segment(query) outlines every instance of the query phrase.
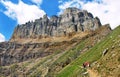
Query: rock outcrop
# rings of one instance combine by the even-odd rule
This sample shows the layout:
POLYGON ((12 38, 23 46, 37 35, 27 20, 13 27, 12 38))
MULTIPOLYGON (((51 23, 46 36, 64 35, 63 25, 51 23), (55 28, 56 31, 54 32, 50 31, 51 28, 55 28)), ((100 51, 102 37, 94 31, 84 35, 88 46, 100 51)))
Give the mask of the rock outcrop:
POLYGON ((81 10, 76 8, 67 8, 60 16, 56 16, 56 15, 53 16, 49 19, 47 15, 44 15, 43 18, 37 19, 33 22, 33 21, 25 23, 27 24, 18 25, 15 29, 11 39, 11 41, 19 39, 30 38, 40 38, 49 36, 53 36, 58 37, 56 36, 61 36, 65 35, 64 36, 72 32, 79 32, 94 30, 98 29, 101 25, 101 23, 98 17, 95 17, 94 19, 93 15, 85 10, 81 10))

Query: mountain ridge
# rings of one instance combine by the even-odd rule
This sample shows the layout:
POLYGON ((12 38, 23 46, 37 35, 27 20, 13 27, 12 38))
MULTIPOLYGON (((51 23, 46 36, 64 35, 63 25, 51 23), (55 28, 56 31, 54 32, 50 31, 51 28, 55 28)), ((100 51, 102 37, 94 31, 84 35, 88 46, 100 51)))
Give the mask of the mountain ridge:
POLYGON ((81 10, 77 8, 73 8, 75 7, 72 8, 68 8, 64 10, 64 11, 61 15, 57 16, 54 15, 49 19, 47 15, 44 15, 43 18, 37 19, 33 22, 32 21, 30 22, 25 23, 27 24, 18 25, 15 29, 10 41, 20 41, 17 39, 24 39, 29 38, 34 39, 38 38, 40 39, 46 37, 44 38, 49 37, 59 37, 69 35, 70 33, 77 32, 83 32, 88 31, 95 30, 101 26, 102 26, 102 25, 98 17, 95 17, 94 19, 93 15, 85 10, 81 10))

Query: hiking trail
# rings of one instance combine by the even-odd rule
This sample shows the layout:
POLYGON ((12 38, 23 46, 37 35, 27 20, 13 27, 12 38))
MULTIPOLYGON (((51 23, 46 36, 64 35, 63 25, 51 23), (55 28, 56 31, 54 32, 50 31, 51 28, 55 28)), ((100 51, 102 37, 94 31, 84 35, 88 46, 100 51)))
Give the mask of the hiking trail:
POLYGON ((102 77, 98 75, 98 73, 90 69, 87 69, 87 71, 89 75, 89 77, 102 77))

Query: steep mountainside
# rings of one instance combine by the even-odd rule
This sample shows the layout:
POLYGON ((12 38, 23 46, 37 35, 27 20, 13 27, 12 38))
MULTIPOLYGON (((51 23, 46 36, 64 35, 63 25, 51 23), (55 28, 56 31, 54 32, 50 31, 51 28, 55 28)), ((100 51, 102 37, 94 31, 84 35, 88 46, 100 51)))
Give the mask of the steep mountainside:
MULTIPOLYGON (((79 69, 79 65, 85 61, 87 60, 91 62, 93 62, 99 58, 101 57, 99 53, 102 51, 97 50, 97 52, 93 51, 93 49, 101 49, 103 48, 98 47, 99 43, 103 42, 103 39, 105 39, 107 35, 111 33, 111 29, 109 25, 110 24, 102 25, 100 22, 99 18, 97 17, 94 18, 93 15, 85 10, 81 10, 76 8, 68 8, 59 16, 53 16, 49 19, 46 14, 42 17, 44 18, 36 19, 35 21, 27 22, 26 24, 18 25, 15 29, 10 41, 6 42, 0 43, 0 76, 3 77, 58 77, 70 77, 83 76, 80 74, 78 74, 82 71, 79 69), (85 57, 85 59, 82 55, 87 56, 87 54, 90 55, 95 55, 92 57, 85 57), (78 60, 80 59, 80 64, 77 60, 78 60), (81 60, 79 57, 83 57, 81 60), (78 65, 74 65, 77 64, 78 62, 78 65)), ((96 66, 93 68, 97 70, 96 66)), ((117 35, 117 33, 115 37, 113 36, 114 39, 117 35)))
MULTIPOLYGON (((75 59, 86 51, 90 49, 99 42, 108 34, 111 32, 110 27, 106 25, 100 28, 95 31, 91 32, 90 34, 86 35, 83 37, 82 38, 75 35, 73 36, 74 38, 68 41, 59 42, 43 43, 36 43, 28 44, 30 43, 24 44, 20 44, 12 42, 7 43, 3 43, 0 45, 1 49, 1 64, 2 66, 0 68, 0 75, 4 77, 10 76, 25 77, 25 76, 30 77, 42 76, 43 77, 51 77, 56 76, 56 75, 60 70, 64 69, 65 66, 65 69, 67 65, 75 60, 75 59), (2 50, 3 48, 7 50, 2 50), (21 56, 18 56, 19 55, 21 56)), ((66 76, 61 76, 64 77, 68 77, 66 76)))
MULTIPOLYGON (((88 77, 88 75, 83 74, 87 71, 83 71, 86 69, 82 68, 82 64, 87 61, 91 63, 91 68, 89 68, 95 72, 98 75, 94 77, 119 77, 120 75, 120 27, 119 25, 116 29, 100 42, 97 44, 92 48, 86 52, 82 54, 75 60, 63 69, 61 70, 57 76, 58 77, 84 77, 82 76, 88 77)), ((92 77, 91 75, 90 77, 92 77)))
POLYGON ((120 26, 119 26, 105 39, 104 43, 106 44, 103 46, 102 46, 104 50, 103 52, 107 51, 106 52, 106 53, 102 55, 102 57, 97 61, 93 67, 94 70, 98 70, 96 71, 103 77, 111 77, 109 76, 114 77, 120 77, 120 26))

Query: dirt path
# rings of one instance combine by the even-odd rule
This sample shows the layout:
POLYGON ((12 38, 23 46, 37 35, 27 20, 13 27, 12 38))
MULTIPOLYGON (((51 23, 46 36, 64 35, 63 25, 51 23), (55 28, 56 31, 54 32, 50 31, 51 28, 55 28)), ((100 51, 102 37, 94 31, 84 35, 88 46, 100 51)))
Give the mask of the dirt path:
POLYGON ((90 69, 87 69, 87 71, 89 75, 89 77, 102 77, 98 75, 99 74, 90 69))

